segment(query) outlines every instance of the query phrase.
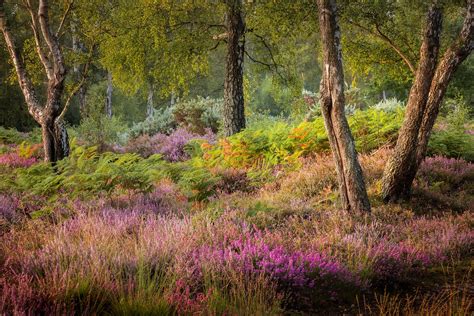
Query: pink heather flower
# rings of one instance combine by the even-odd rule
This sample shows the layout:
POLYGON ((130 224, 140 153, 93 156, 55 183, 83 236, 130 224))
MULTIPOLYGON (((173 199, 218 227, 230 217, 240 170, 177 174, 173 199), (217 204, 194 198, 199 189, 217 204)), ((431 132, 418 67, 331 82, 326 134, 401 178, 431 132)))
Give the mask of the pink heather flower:
POLYGON ((281 246, 271 246, 265 243, 257 232, 254 236, 228 241, 227 245, 203 246, 193 253, 191 262, 194 266, 194 277, 200 277, 202 266, 218 267, 239 270, 247 275, 256 275, 265 274, 269 276, 282 286, 299 287, 323 287, 330 284, 332 279, 349 285, 359 286, 361 281, 340 263, 320 253, 316 252, 288 251, 281 246))
POLYGON ((420 167, 420 176, 427 178, 440 177, 443 179, 453 183, 460 183, 465 180, 474 179, 474 164, 466 161, 462 159, 448 158, 441 156, 437 156, 435 157, 427 157, 423 162, 420 167))
POLYGON ((38 161, 37 159, 33 157, 27 158, 19 156, 18 153, 14 152, 8 152, 10 153, 1 154, 0 157, 0 165, 5 165, 9 167, 18 168, 25 168, 29 167, 34 164, 38 161))
POLYGON ((133 140, 127 145, 125 150, 128 152, 137 152, 146 157, 155 154, 162 154, 164 159, 172 162, 183 161, 190 158, 186 152, 185 147, 191 140, 202 139, 209 143, 215 143, 216 139, 216 135, 211 130, 207 129, 205 135, 201 135, 190 132, 183 128, 179 128, 168 135, 160 133, 152 136, 143 135, 133 140))
POLYGON ((17 212, 19 205, 19 200, 17 197, 9 195, 1 194, 0 195, 0 219, 4 219, 8 222, 12 222, 19 218, 20 214, 17 212))

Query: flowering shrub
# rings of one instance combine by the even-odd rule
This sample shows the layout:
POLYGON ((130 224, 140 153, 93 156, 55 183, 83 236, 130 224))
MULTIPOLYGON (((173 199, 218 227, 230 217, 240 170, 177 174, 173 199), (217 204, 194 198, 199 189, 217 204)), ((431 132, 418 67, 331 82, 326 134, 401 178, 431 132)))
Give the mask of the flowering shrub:
POLYGON ((218 174, 219 178, 218 182, 216 184, 216 191, 224 193, 228 193, 228 194, 239 191, 244 192, 250 192, 254 189, 250 179, 247 174, 244 170, 232 169, 223 169, 214 171, 218 174))
POLYGON ((200 314, 201 311, 205 310, 206 305, 212 293, 210 289, 206 294, 202 293, 198 293, 193 295, 190 285, 186 283, 183 279, 180 279, 175 282, 175 287, 172 292, 167 299, 168 303, 176 308, 176 312, 180 315, 193 315, 200 314))
POLYGON ((38 162, 37 158, 33 157, 26 158, 26 157, 21 156, 16 152, 8 152, 10 153, 5 153, 0 155, 0 165, 4 165, 8 167, 15 168, 25 168, 29 167, 38 162))
POLYGON ((258 238, 246 240, 239 239, 232 241, 225 247, 220 247, 212 248, 205 246, 195 251, 193 255, 194 259, 205 264, 207 268, 215 267, 236 269, 241 271, 245 274, 252 275, 267 274, 276 281, 283 287, 294 287, 298 288, 305 287, 313 288, 315 287, 322 288, 335 285, 334 282, 338 281, 344 283, 354 285, 361 285, 356 277, 352 274, 338 262, 330 259, 319 253, 311 253, 298 251, 292 252, 287 251, 281 246, 270 246, 262 240, 258 238))
POLYGON ((399 244, 393 244, 382 241, 371 249, 370 257, 373 259, 372 271, 376 282, 387 282, 387 280, 403 281, 407 276, 427 267, 431 266, 435 263, 440 263, 445 261, 446 257, 441 254, 433 254, 421 251, 409 245, 399 244))
POLYGON ((185 150, 185 146, 193 139, 202 139, 206 141, 211 143, 215 141, 215 135, 209 130, 207 130, 205 135, 202 136, 197 134, 192 133, 183 128, 179 128, 169 135, 159 134, 152 137, 152 141, 154 144, 154 152, 157 153, 162 154, 165 159, 173 162, 187 160, 189 156, 185 150))
POLYGON ((464 182, 474 181, 474 164, 461 159, 448 158, 440 156, 434 157, 427 157, 423 162, 420 167, 419 173, 421 177, 427 180, 441 181, 445 181, 451 185, 454 186, 458 185, 464 182))
POLYGON ((4 194, 0 194, 0 224, 3 222, 10 223, 15 221, 20 217, 18 211, 19 203, 20 203, 19 199, 13 196, 9 196, 4 194))
POLYGON ((206 134, 201 135, 190 132, 183 128, 179 128, 168 135, 164 134, 157 134, 153 136, 143 135, 136 138, 128 143, 125 149, 126 152, 133 152, 138 153, 144 157, 150 156, 153 154, 159 154, 163 155, 163 158, 172 162, 183 161, 189 158, 189 156, 184 147, 192 140, 203 140, 209 143, 215 142, 215 135, 210 130, 206 130, 206 134))
MULTIPOLYGON (((357 292, 370 295, 392 284, 390 291, 409 280, 424 281, 425 272, 438 273, 440 265, 469 260, 474 245, 473 212, 449 212, 451 205, 428 214, 423 203, 381 205, 374 199, 372 212, 363 216, 340 210, 336 201, 337 183, 331 155, 320 155, 297 160, 303 166, 296 170, 274 168, 274 178, 257 189, 250 175, 253 170, 216 167, 210 168, 200 157, 173 163, 163 161, 159 155, 143 158, 136 154, 98 153, 94 148, 74 147, 70 157, 58 162, 55 169, 43 163, 15 170, 1 169, 3 177, 12 174, 21 196, 4 192, 1 185, 0 204, 0 314, 154 314, 271 315, 294 311, 310 314, 329 306, 329 310, 353 304, 357 292)), ((448 192, 441 195, 468 198, 472 189, 472 164, 462 160, 434 157, 427 158, 420 169, 417 185, 429 183, 428 189, 441 182, 449 184, 448 192)), ((256 144, 241 144, 238 158, 232 148, 224 148, 231 158, 251 166, 253 154, 259 154, 262 160, 270 161, 279 147, 265 147, 269 138, 254 131, 256 144)), ((388 150, 384 149, 360 156, 370 195, 377 193, 388 150)), ((310 130, 293 131, 295 142, 304 141, 310 130)), ((191 133, 177 131, 176 142, 184 143, 191 133)), ((172 141, 171 135, 159 137, 160 142, 172 141)), ((212 145, 204 142, 199 147, 209 151, 212 145)), ((169 159, 183 155, 169 152, 169 159)), ((288 131, 283 124, 280 136, 288 131)), ((272 142, 279 142, 276 132, 272 142)))

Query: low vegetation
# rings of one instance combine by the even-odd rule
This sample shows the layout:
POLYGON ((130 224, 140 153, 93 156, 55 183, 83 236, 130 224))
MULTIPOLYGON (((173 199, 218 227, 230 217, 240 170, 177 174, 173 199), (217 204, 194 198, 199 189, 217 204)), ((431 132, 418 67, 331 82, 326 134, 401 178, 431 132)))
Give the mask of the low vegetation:
MULTIPOLYGON (((340 210, 335 171, 321 119, 295 124, 279 122, 258 124, 219 142, 209 129, 203 137, 181 128, 168 135, 138 136, 124 145, 109 144, 115 152, 101 152, 95 147, 83 147, 77 139, 70 156, 53 166, 41 162, 41 149, 30 136, 2 130, 3 145, 0 160, 2 175, 0 219, 1 249, 0 307, 2 312, 26 313, 197 314, 280 314, 286 312, 361 312, 369 314, 405 312, 421 313, 436 310, 440 313, 465 314, 472 310, 472 298, 469 293, 470 279, 454 277, 460 273, 469 275, 474 239, 472 210, 474 206, 474 168, 471 162, 470 141, 451 152, 449 138, 437 138, 437 133, 461 132, 449 119, 441 119, 431 148, 447 150, 425 160, 416 179, 416 188, 411 202, 397 206, 380 202, 380 180, 403 114, 403 107, 392 111, 377 109, 356 112, 348 118, 356 136, 373 211, 369 214, 359 215, 340 210)), ((466 137, 471 137, 468 125, 463 126, 466 137)))

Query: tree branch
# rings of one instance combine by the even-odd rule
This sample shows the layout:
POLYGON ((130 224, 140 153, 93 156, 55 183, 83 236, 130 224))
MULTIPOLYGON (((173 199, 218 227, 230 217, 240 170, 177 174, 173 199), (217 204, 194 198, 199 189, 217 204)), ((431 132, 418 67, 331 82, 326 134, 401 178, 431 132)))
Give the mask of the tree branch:
POLYGON ((93 44, 90 49, 89 51, 88 58, 83 68, 81 79, 72 90, 65 102, 64 106, 58 118, 59 120, 63 119, 66 113, 72 99, 78 92, 82 87, 86 81, 87 80, 89 67, 92 62, 93 53, 97 45, 93 44))
POLYGON ((260 40, 260 41, 264 46, 268 52, 271 60, 272 61, 272 65, 275 71, 280 78, 285 81, 285 79, 283 75, 281 74, 279 70, 280 66, 276 61, 272 50, 271 48, 265 40, 263 36, 257 34, 252 32, 251 34, 252 34, 260 40))
POLYGON ((16 46, 15 42, 8 25, 5 13, 4 4, 4 0, 0 0, 0 30, 3 34, 9 54, 13 62, 17 75, 20 87, 24 95, 28 108, 29 112, 38 123, 42 120, 42 109, 39 104, 33 85, 28 75, 20 52, 16 46))
POLYGON ((36 50, 40 58, 40 60, 44 67, 48 80, 50 80, 53 76, 53 69, 51 63, 48 58, 43 51, 43 49, 41 45, 41 40, 38 31, 38 26, 36 17, 32 7, 31 0, 26 0, 26 2, 25 6, 30 15, 31 19, 31 28, 32 28, 36 46, 36 50))
POLYGON ((72 1, 68 2, 68 5, 64 13, 59 26, 55 34, 55 37, 58 38, 59 38, 61 30, 70 11, 71 11, 74 1, 75 0, 70 0, 72 1))
POLYGON ((58 82, 62 80, 66 72, 63 57, 56 37, 51 33, 48 14, 48 0, 39 0, 39 7, 38 11, 39 21, 44 39, 51 53, 53 58, 54 64, 55 75, 58 82))
POLYGON ((413 64, 410 60, 394 42, 386 35, 381 31, 379 26, 376 23, 376 28, 377 32, 375 32, 364 26, 350 19, 349 23, 367 32, 372 35, 377 37, 385 42, 401 57, 403 61, 414 75, 416 73, 416 69, 413 64))

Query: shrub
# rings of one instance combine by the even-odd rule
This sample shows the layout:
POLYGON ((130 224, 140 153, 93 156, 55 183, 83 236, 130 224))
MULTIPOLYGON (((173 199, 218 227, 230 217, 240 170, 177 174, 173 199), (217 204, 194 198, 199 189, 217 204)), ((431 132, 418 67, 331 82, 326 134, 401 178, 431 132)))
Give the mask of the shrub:
POLYGON ((19 132, 15 129, 8 128, 8 129, 1 126, 0 127, 0 143, 5 144, 18 144, 25 140, 26 139, 26 135, 25 133, 21 133, 19 132))
POLYGON ((20 217, 20 213, 19 215, 18 209, 20 202, 20 200, 15 196, 0 194, 0 227, 2 223, 2 222, 6 222, 8 224, 17 221, 20 217))
POLYGON ((429 183, 442 181, 448 183, 451 187, 456 187, 463 183, 468 183, 474 181, 474 164, 473 164, 461 159, 448 158, 440 156, 434 157, 427 157, 420 166, 419 177, 425 180, 429 183))
POLYGON ((25 168, 29 167, 38 162, 37 158, 33 157, 25 157, 20 155, 16 152, 10 152, 8 153, 0 154, 0 165, 2 165, 13 168, 25 168))
POLYGON ((429 155, 438 155, 456 158, 462 158, 468 161, 474 161, 474 135, 471 135, 466 127, 466 122, 469 122, 469 110, 465 105, 457 103, 451 106, 452 110, 445 118, 441 117, 438 121, 430 138, 428 152, 429 155))
POLYGON ((154 148, 154 152, 162 155, 167 160, 172 162, 181 161, 189 159, 189 156, 184 147, 192 140, 201 139, 206 141, 209 143, 213 143, 215 140, 215 135, 209 130, 207 130, 205 135, 200 135, 190 132, 183 128, 179 128, 169 135, 159 134, 152 137, 152 140, 155 144, 154 148))
POLYGON ((153 135, 157 133, 162 133, 167 134, 176 128, 176 122, 173 115, 174 107, 167 107, 165 108, 161 108, 155 109, 152 116, 147 118, 145 121, 134 124, 128 131, 129 137, 134 138, 144 134, 153 135))
POLYGON ((395 98, 389 98, 385 100, 382 100, 378 103, 373 106, 376 110, 379 110, 387 112, 396 112, 403 108, 404 106, 403 102, 402 102, 395 98))
POLYGON ((98 114, 96 115, 91 115, 84 118, 77 129, 77 133, 81 140, 85 141, 85 144, 89 146, 97 146, 102 151, 108 148, 109 146, 120 142, 120 136, 126 129, 126 123, 119 118, 114 116, 110 118, 102 114, 98 114))
MULTIPOLYGON (((318 117, 312 122, 304 122, 293 128, 289 124, 282 122, 269 123, 265 126, 258 124, 230 137, 219 141, 218 145, 205 150, 204 156, 211 164, 222 164, 226 166, 260 168, 264 165, 275 166, 280 164, 291 165, 298 162, 298 158, 318 153, 329 152, 329 144, 322 117, 318 117)), ((402 110, 391 113, 374 109, 370 109, 363 111, 357 111, 348 118, 350 126, 355 137, 358 152, 369 152, 387 143, 393 143, 396 139, 399 128, 403 119, 403 114, 402 110)))
POLYGON ((175 120, 177 124, 195 133, 204 134, 207 129, 211 129, 215 134, 219 129, 222 116, 223 100, 221 99, 216 99, 197 97, 198 98, 178 102, 175 106, 173 113, 175 120))
POLYGON ((219 180, 216 185, 216 190, 219 192, 230 194, 238 191, 243 192, 250 192, 254 190, 254 187, 251 180, 248 176, 244 169, 242 170, 230 168, 225 168, 225 169, 214 171, 219 177, 219 180))
POLYGON ((95 148, 76 147, 72 151, 70 156, 58 162, 54 167, 45 163, 38 164, 26 169, 21 169, 17 171, 15 180, 16 188, 21 191, 26 191, 36 194, 45 194, 51 196, 64 193, 69 193, 80 196, 104 193, 109 196, 115 192, 120 190, 140 192, 146 192, 152 189, 152 181, 158 178, 163 170, 163 161, 158 154, 145 159, 135 154, 118 154, 107 152, 100 155, 95 148))
POLYGON ((182 161, 190 158, 190 154, 186 149, 187 144, 192 141, 201 140, 207 143, 215 143, 215 135, 208 129, 204 135, 194 134, 183 128, 179 128, 168 135, 160 133, 153 136, 142 135, 130 141, 129 142, 124 149, 127 152, 133 152, 138 153, 145 158, 150 156, 153 154, 161 154, 163 158, 171 162, 182 161))

